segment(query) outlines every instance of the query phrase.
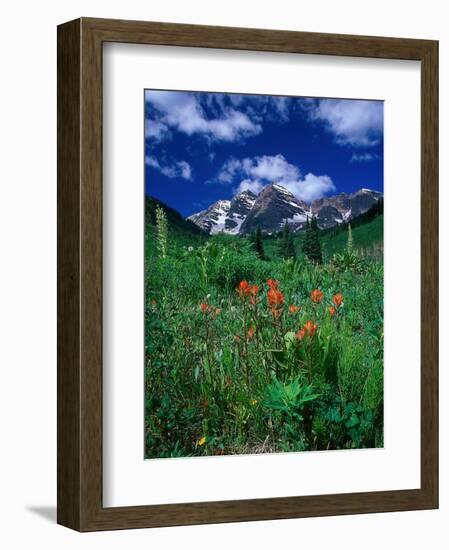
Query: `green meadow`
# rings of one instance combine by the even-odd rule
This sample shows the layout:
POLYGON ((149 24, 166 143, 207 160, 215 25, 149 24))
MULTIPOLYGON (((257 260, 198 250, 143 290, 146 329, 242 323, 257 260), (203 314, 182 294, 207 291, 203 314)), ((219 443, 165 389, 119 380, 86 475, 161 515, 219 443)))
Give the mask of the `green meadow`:
POLYGON ((303 253, 305 231, 290 236, 290 253, 286 256, 285 235, 262 236, 263 255, 251 236, 207 235, 173 210, 147 198, 145 246, 145 458, 264 453, 297 451, 383 447, 383 214, 351 229, 317 231, 323 262, 312 261, 303 253))

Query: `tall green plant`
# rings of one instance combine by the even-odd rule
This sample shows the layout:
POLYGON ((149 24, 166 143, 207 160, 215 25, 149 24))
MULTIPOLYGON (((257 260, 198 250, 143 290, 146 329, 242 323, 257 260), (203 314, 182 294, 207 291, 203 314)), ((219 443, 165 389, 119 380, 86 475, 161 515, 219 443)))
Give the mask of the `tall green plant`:
POLYGON ((350 255, 353 251, 353 240, 351 224, 349 224, 348 227, 347 249, 348 253, 350 253, 350 255))
POLYGON ((155 211, 156 220, 157 238, 157 247, 159 256, 161 259, 165 259, 167 255, 168 237, 168 229, 167 218, 164 210, 157 204, 155 211))

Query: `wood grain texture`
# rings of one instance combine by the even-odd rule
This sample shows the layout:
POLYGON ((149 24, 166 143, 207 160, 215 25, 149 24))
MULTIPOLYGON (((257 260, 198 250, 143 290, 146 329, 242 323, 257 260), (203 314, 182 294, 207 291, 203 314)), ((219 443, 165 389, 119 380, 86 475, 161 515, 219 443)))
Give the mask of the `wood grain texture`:
POLYGON ((421 487, 432 495, 436 507, 438 504, 438 310, 439 306, 438 281, 438 42, 432 42, 427 49, 421 63, 421 487))
POLYGON ((58 31, 58 523, 81 531, 86 531, 334 515, 428 509, 438 507, 438 191, 438 43, 434 41, 234 28, 96 19, 81 19, 59 26, 58 31), (104 41, 309 54, 420 60, 422 71, 422 214, 421 310, 422 314, 421 401, 421 489, 411 490, 261 499, 235 501, 104 508, 102 504, 102 45, 104 41))
POLYGON ((58 503, 57 514, 58 522, 76 529, 80 529, 80 459, 79 448, 81 439, 80 422, 81 407, 80 400, 80 255, 79 251, 80 211, 80 101, 80 21, 75 21, 58 28, 58 76, 57 127, 58 132, 57 199, 57 229, 58 233, 57 252, 58 277, 57 348, 57 387, 58 395, 57 418, 57 475, 58 479, 57 494, 58 503))

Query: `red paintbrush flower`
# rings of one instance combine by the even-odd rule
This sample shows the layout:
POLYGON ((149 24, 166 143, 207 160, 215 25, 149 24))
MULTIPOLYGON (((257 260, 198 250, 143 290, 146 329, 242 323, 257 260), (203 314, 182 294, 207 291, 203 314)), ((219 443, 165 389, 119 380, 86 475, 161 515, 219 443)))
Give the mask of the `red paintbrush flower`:
POLYGON ((277 280, 269 278, 267 281, 267 285, 268 285, 270 289, 277 290, 279 286, 279 284, 277 280))
POLYGON ((239 296, 243 299, 247 297, 250 293, 250 286, 246 280, 242 280, 237 287, 236 290, 239 296))
POLYGON ((268 291, 267 296, 268 303, 270 308, 279 308, 283 306, 285 301, 284 295, 283 295, 279 290, 272 288, 268 291))
POLYGON ((256 285, 250 285, 249 289, 250 299, 251 304, 255 305, 258 301, 258 297, 259 287, 256 285))
POLYGON ((317 289, 313 289, 310 296, 312 302, 317 303, 321 303, 322 299, 323 301, 324 294, 321 290, 317 289))
POLYGON ((311 340, 313 338, 316 333, 318 328, 317 324, 310 320, 308 320, 299 331, 295 334, 296 338, 302 341, 307 335, 311 340))
POLYGON ((303 328, 306 334, 311 338, 314 336, 318 328, 317 324, 310 320, 309 320, 304 324, 303 328))
POLYGON ((285 300, 284 295, 278 289, 274 288, 270 288, 267 294, 268 305, 271 310, 271 312, 275 319, 278 319, 281 315, 285 300))
POLYGON ((343 303, 344 299, 342 294, 340 293, 338 293, 333 296, 332 300, 336 307, 339 308, 343 303))

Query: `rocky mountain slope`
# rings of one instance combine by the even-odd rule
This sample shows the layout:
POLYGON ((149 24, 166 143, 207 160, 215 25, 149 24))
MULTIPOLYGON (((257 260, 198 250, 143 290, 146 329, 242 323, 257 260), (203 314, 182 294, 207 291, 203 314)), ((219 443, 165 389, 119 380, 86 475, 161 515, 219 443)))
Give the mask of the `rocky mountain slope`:
POLYGON ((230 234, 239 234, 243 223, 252 209, 257 197, 251 191, 244 191, 234 196, 231 201, 227 200, 219 200, 206 209, 191 216, 187 219, 193 222, 201 228, 211 234, 222 232, 230 234))
POLYGON ((349 220, 365 212, 383 196, 381 192, 363 188, 351 194, 343 193, 320 199, 309 205, 298 199, 289 191, 280 184, 271 184, 264 187, 257 196, 248 190, 236 195, 230 200, 219 200, 208 208, 187 218, 201 228, 211 234, 216 234, 222 232, 232 234, 249 234, 259 227, 263 231, 268 233, 279 231, 287 221, 294 231, 302 230, 307 219, 316 216, 320 228, 328 228, 349 220))
POLYGON ((287 220, 292 228, 299 228, 305 223, 308 216, 310 217, 309 207, 297 198, 282 186, 275 184, 265 186, 255 200, 253 206, 242 224, 240 232, 244 234, 250 233, 254 231, 259 227, 263 232, 271 232, 283 226, 287 220))

